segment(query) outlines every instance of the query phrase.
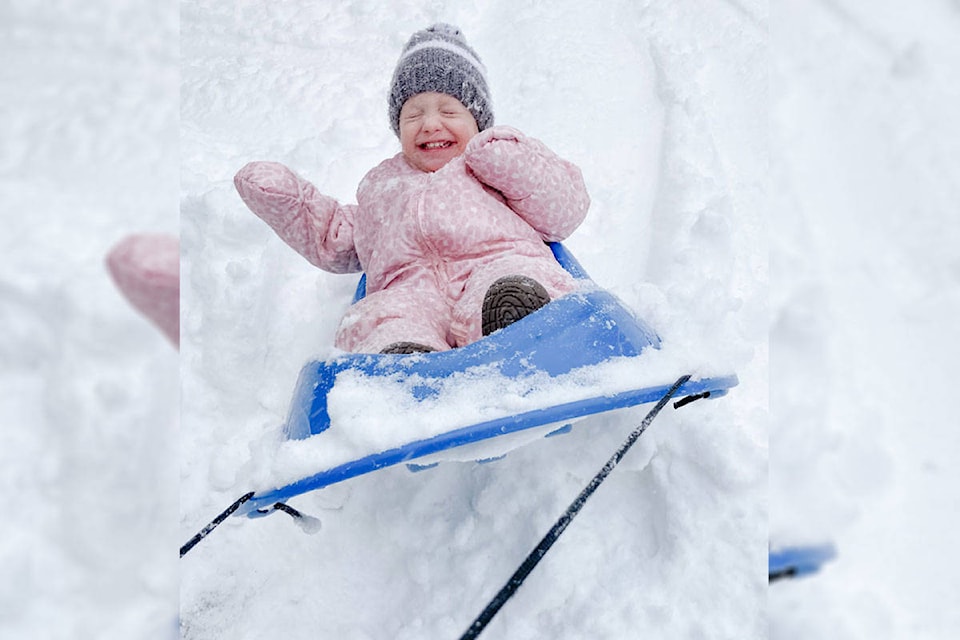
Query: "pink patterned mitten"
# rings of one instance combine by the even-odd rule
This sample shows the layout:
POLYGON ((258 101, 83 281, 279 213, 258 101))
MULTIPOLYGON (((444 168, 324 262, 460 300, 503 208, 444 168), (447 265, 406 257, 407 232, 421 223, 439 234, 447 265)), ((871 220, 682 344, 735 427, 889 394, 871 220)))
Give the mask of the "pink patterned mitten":
POLYGON ((133 307, 145 316, 163 332, 175 345, 179 348, 179 239, 173 236, 156 234, 136 234, 124 238, 111 249, 106 258, 108 269, 117 286, 133 307))

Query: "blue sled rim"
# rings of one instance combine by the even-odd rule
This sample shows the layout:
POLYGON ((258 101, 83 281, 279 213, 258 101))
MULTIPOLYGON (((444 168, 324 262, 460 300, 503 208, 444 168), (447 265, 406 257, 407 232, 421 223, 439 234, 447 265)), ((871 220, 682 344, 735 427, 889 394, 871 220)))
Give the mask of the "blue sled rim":
MULTIPOLYGON (((543 425, 578 419, 595 414, 657 401, 665 395, 671 384, 626 391, 608 396, 600 396, 526 412, 469 426, 361 458, 323 471, 280 488, 255 495, 238 510, 236 515, 261 516, 260 509, 270 509, 275 503, 361 475, 397 464, 409 462, 437 452, 543 425)), ((688 381, 673 396, 678 399, 709 392, 711 396, 718 396, 739 383, 736 374, 688 381)))

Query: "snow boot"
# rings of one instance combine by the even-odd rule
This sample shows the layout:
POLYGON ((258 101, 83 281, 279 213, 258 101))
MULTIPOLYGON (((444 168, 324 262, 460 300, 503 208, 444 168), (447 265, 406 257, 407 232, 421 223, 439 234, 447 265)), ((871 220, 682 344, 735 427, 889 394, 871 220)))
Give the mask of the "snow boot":
POLYGON ((498 279, 487 289, 482 306, 482 335, 486 336, 515 322, 546 305, 550 300, 549 294, 539 282, 526 276, 513 275, 498 279))
POLYGON ((424 353, 435 352, 434 348, 414 342, 397 342, 389 345, 380 351, 381 354, 403 354, 424 353))

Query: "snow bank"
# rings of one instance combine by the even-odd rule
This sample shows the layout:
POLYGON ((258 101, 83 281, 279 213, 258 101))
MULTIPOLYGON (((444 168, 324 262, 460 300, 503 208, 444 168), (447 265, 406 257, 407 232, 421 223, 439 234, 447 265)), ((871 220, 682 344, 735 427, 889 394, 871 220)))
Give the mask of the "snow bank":
POLYGON ((954 463, 960 442, 948 405, 937 400, 952 396, 953 372, 960 353, 958 253, 960 226, 955 207, 960 195, 960 137, 954 112, 960 90, 958 67, 960 11, 946 3, 906 7, 895 2, 787 4, 773 15, 771 60, 774 69, 773 142, 778 151, 772 166, 770 255, 771 259, 771 356, 770 507, 771 539, 784 543, 833 539, 839 557, 816 578, 770 590, 771 636, 778 638, 952 638, 960 631, 960 618, 953 603, 960 597, 960 586, 945 567, 956 564, 957 468, 954 463))
POLYGON ((0 522, 0 637, 43 639, 173 637, 179 572, 175 564, 177 493, 178 356, 166 340, 130 308, 110 280, 104 262, 107 251, 124 236, 138 232, 178 233, 177 5, 164 2, 125 8, 112 1, 77 3, 5 3, 0 12, 0 95, 0 198, 3 202, 0 254, 0 482, 8 501, 0 522))

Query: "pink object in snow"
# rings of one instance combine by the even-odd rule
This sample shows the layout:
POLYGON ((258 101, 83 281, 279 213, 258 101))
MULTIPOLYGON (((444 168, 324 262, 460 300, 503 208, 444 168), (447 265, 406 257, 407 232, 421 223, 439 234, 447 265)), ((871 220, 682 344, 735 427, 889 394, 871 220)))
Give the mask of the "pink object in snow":
POLYGON ((133 307, 145 316, 163 332, 179 348, 179 239, 173 236, 157 234, 137 234, 126 237, 112 248, 107 257, 107 265, 114 282, 133 307))
POLYGON ((352 352, 376 352, 393 342, 410 341, 443 350, 472 343, 481 337, 481 305, 488 287, 505 275, 525 275, 541 282, 554 299, 575 289, 575 281, 557 263, 545 241, 561 241, 583 221, 590 203, 579 168, 560 158, 540 142, 506 126, 496 126, 472 137, 464 153, 432 173, 414 168, 401 153, 385 161, 367 174, 357 189, 357 205, 342 205, 278 162, 253 162, 240 169, 234 183, 244 202, 286 242, 314 265, 334 273, 367 272, 367 296, 347 312, 336 335, 336 347, 352 352))

